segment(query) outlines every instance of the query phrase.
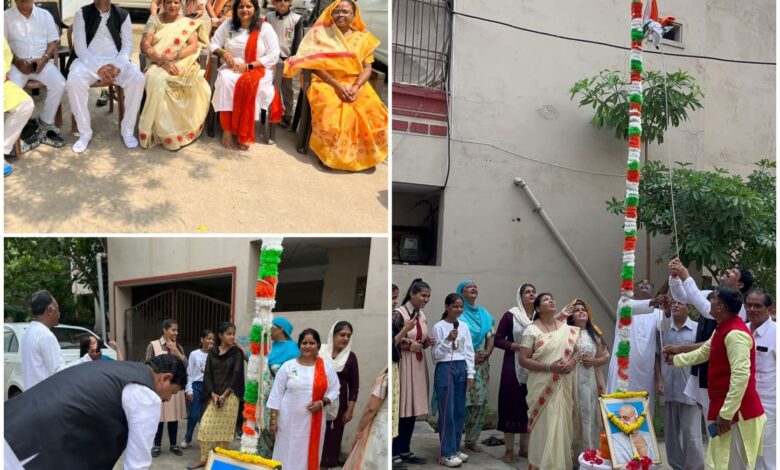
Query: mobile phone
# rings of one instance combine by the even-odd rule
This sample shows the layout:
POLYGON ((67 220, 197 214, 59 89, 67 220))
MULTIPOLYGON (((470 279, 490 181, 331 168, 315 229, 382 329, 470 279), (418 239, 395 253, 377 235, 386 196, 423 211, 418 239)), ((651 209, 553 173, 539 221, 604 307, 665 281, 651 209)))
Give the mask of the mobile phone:
POLYGON ((717 422, 712 422, 707 426, 708 434, 713 438, 717 436, 718 434, 717 422))

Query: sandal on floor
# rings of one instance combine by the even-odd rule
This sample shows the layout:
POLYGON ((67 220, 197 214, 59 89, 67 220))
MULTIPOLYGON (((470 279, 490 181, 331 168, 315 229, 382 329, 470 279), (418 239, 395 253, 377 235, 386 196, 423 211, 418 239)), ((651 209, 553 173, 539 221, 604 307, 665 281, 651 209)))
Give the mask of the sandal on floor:
POLYGON ((491 436, 482 441, 482 444, 490 447, 497 446, 501 446, 505 445, 505 441, 502 439, 498 438, 494 436, 491 436))
POLYGON ((160 455, 161 451, 161 447, 157 446, 155 446, 151 449, 151 453, 152 457, 157 457, 160 455))
POLYGON ((176 445, 174 445, 169 448, 172 453, 178 456, 182 456, 183 454, 182 450, 176 445))

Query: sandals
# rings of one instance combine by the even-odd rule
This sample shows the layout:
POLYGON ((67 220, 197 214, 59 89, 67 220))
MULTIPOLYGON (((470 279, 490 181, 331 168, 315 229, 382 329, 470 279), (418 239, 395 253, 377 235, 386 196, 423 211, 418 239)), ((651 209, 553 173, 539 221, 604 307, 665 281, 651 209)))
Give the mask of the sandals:
POLYGON ((170 446, 169 450, 174 454, 178 456, 182 456, 183 454, 183 453, 179 446, 175 445, 171 446, 170 446))
POLYGON ((152 457, 156 457, 155 458, 159 456, 161 452, 161 447, 157 446, 154 446, 151 451, 151 453, 152 457))
POLYGON ((203 468, 205 467, 206 463, 202 462, 198 462, 196 463, 190 464, 186 467, 187 469, 188 470, 192 470, 196 469, 203 468))
MULTIPOLYGON (((501 446, 505 445, 505 441, 502 439, 495 436, 491 436, 482 441, 482 444, 488 446, 488 447, 501 446)), ((476 442, 472 445, 476 446, 476 442)))

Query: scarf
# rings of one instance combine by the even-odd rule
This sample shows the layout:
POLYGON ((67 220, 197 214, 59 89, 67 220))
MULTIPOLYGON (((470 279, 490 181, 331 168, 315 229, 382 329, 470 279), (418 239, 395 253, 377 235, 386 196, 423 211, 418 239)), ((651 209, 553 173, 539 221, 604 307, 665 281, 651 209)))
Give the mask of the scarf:
POLYGON ((331 364, 335 368, 336 372, 342 372, 349 357, 351 349, 352 337, 346 347, 339 352, 334 359, 332 355, 333 351, 333 338, 335 323, 330 330, 328 338, 328 343, 322 346, 318 355, 331 364))
MULTIPOLYGON (((308 444, 308 470, 319 470, 320 448, 320 438, 322 431, 323 408, 312 414, 309 443, 308 444)), ((313 384, 312 389, 312 401, 318 401, 323 399, 328 387, 328 382, 325 370, 325 365, 322 357, 316 359, 313 384)))
POLYGON ((457 286, 456 293, 462 298, 464 305, 464 311, 460 318, 468 327, 471 335, 473 346, 475 351, 481 347, 484 340, 487 335, 492 329, 494 320, 490 313, 483 307, 470 304, 463 295, 463 289, 474 282, 470 280, 464 280, 457 286))
POLYGON ((295 56, 289 57, 285 62, 284 77, 293 78, 301 69, 339 71, 349 75, 358 75, 363 69, 363 62, 374 49, 379 45, 380 41, 372 34, 367 31, 359 9, 355 3, 355 15, 350 27, 354 31, 363 32, 365 42, 356 48, 348 43, 341 32, 332 20, 331 13, 341 1, 337 0, 326 8, 312 27, 302 40, 295 56))
MULTIPOLYGON (((245 145, 255 142, 255 119, 256 99, 260 81, 265 75, 265 67, 261 65, 242 74, 236 82, 234 94, 231 130, 237 137, 239 143, 245 145)), ((257 53, 257 40, 264 22, 261 18, 259 27, 250 33, 245 50, 245 63, 249 64, 258 60, 257 53)), ((283 113, 283 109, 278 91, 276 91, 269 112, 270 123, 279 123, 283 113)))
MULTIPOLYGON (((513 342, 520 344, 523 331, 533 322, 528 316, 522 302, 522 294, 521 290, 522 286, 517 289, 516 300, 517 306, 513 307, 509 310, 513 316, 513 342)), ((515 367, 515 374, 519 384, 523 384, 527 381, 527 371, 519 364, 519 354, 516 350, 514 363, 515 367)))
POLYGON ((282 317, 275 317, 272 324, 282 329, 285 333, 287 339, 278 341, 273 341, 271 351, 267 357, 268 365, 280 365, 289 360, 300 357, 300 353, 296 342, 290 339, 293 329, 293 325, 286 319, 282 317))

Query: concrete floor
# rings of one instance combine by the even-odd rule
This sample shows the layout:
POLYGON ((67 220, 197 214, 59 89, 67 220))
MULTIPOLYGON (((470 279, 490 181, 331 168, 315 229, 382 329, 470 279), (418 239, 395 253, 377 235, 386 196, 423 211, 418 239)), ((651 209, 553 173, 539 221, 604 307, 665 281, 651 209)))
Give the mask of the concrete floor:
MULTIPOLYGON (((209 138, 204 132, 196 142, 176 152, 169 152, 158 146, 150 150, 125 148, 118 131, 118 113, 108 114, 107 107, 98 108, 94 105, 100 91, 94 88, 89 99, 94 132, 93 139, 86 153, 78 155, 69 150, 76 139, 70 128, 71 115, 66 96, 63 100, 63 134, 67 145, 59 150, 43 145, 13 160, 14 173, 5 180, 5 232, 10 233, 243 233, 279 232, 310 233, 385 233, 387 229, 388 183, 388 164, 383 163, 373 170, 357 173, 323 170, 314 154, 302 155, 296 152, 294 135, 282 128, 277 128, 276 141, 269 145, 258 143, 245 152, 225 150, 220 144, 221 133, 218 123, 216 138, 209 138)), ((137 54, 143 24, 134 24, 134 45, 137 54)), ((42 96, 36 98, 36 116, 41 104, 42 96)))
MULTIPOLYGON (((417 421, 412 442, 411 449, 415 454, 428 460, 425 465, 408 465, 409 470, 429 470, 447 468, 437 464, 439 453, 439 437, 428 423, 421 421, 417 421)), ((524 470, 528 468, 526 459, 516 456, 514 461, 510 464, 504 463, 501 459, 505 451, 505 446, 490 447, 483 445, 479 445, 483 452, 475 453, 462 449, 470 456, 468 462, 460 467, 466 469, 493 470, 520 469, 524 470)), ((482 431, 478 443, 492 436, 503 439, 503 433, 496 430, 482 431)), ((658 441, 658 445, 664 461, 666 461, 665 448, 662 441, 658 441)), ((662 470, 672 470, 668 465, 662 465, 662 470)))

